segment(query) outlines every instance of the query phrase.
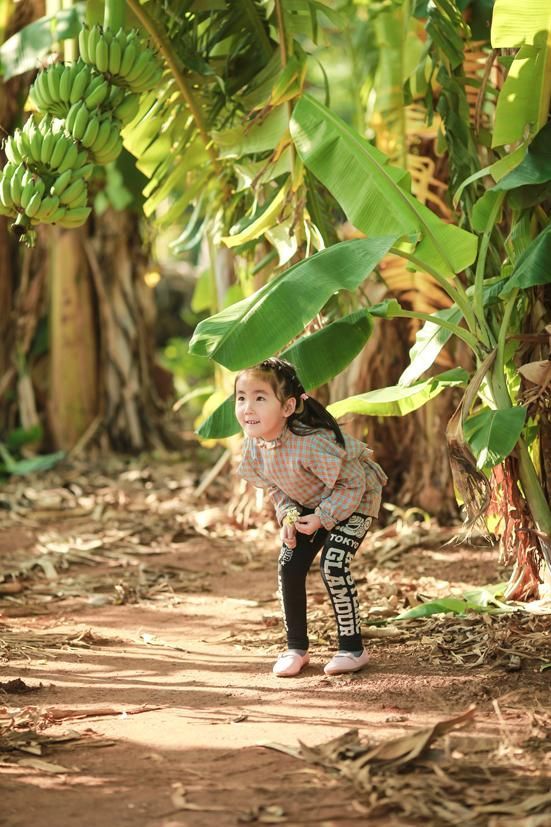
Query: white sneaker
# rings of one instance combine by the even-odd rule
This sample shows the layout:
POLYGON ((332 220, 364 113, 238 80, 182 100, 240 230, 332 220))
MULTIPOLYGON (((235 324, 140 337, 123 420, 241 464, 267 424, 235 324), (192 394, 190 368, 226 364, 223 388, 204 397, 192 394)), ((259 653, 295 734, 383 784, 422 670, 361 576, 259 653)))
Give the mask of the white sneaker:
POLYGON ((308 653, 301 655, 296 652, 292 652, 288 651, 280 655, 273 667, 273 673, 279 677, 289 677, 297 675, 304 667, 308 665, 310 659, 308 653))
POLYGON ((324 668, 324 672, 328 675, 334 675, 351 672, 357 672, 366 666, 368 662, 368 654, 365 648, 359 657, 350 652, 343 651, 339 651, 324 668))

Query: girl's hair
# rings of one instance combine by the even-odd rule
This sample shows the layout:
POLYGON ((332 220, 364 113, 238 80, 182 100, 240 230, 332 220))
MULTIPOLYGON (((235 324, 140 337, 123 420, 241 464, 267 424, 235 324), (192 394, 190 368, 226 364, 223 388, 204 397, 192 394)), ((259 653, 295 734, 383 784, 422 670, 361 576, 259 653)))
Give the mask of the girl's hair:
POLYGON ((254 373, 269 383, 279 401, 283 404, 292 396, 297 402, 295 412, 288 417, 287 424, 290 430, 295 434, 302 435, 314 432, 321 429, 327 429, 334 432, 337 442, 344 447, 345 441, 341 430, 337 422, 334 418, 321 403, 309 396, 303 398, 306 394, 295 368, 290 362, 276 357, 272 357, 253 367, 245 369, 238 374, 236 380, 245 373, 254 373))

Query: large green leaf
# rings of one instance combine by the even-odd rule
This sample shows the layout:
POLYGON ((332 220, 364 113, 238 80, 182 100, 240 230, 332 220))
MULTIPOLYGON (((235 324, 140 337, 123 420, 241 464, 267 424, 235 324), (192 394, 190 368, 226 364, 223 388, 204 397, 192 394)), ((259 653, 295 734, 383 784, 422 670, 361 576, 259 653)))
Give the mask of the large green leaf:
POLYGON ((518 260, 511 276, 504 285, 500 295, 505 296, 515 289, 525 289, 539 285, 551 283, 551 223, 537 236, 518 260))
POLYGON ((525 156, 519 165, 505 176, 493 187, 491 191, 500 190, 510 190, 520 186, 533 185, 545 183, 551 180, 551 121, 537 133, 532 141, 525 156))
POLYGON ((19 460, 14 458, 4 444, 0 443, 0 470, 12 475, 21 476, 25 476, 48 470, 52 468, 64 459, 65 453, 60 451, 50 454, 36 456, 19 460))
POLYGON ((304 95, 295 107, 290 126, 293 139, 299 153, 306 165, 332 193, 343 208, 351 222, 369 236, 395 235, 400 238, 417 238, 416 257, 428 266, 450 277, 469 266, 476 256, 477 242, 475 236, 457 227, 445 223, 409 193, 409 177, 406 171, 390 165, 386 156, 371 145, 336 115, 309 95, 304 95))
MULTIPOLYGON (((438 355, 453 334, 448 330, 433 322, 426 322, 416 335, 414 346, 409 350, 410 363, 400 376, 397 384, 407 386, 418 380, 421 375, 432 366, 438 355)), ((455 306, 437 311, 432 315, 436 318, 444 319, 458 325, 462 319, 462 311, 455 306)))
MULTIPOLYGON (((319 331, 302 337, 279 355, 294 364, 306 390, 310 390, 323 384, 343 370, 361 350, 372 333, 374 323, 366 310, 359 310, 328 325, 319 331)), ((238 432, 240 428, 234 414, 234 401, 232 396, 227 399, 203 422, 198 430, 199 435, 205 438, 220 438, 230 436, 238 432)))
POLYGON ((551 28, 551 5, 548 0, 526 0, 519 11, 518 0, 496 0, 492 20, 491 42, 494 48, 520 48, 512 63, 508 75, 499 95, 496 109, 492 145, 499 146, 512 143, 523 138, 527 126, 535 133, 547 122, 551 97, 551 51, 549 39, 551 28))
POLYGON ((301 332, 334 293, 340 290, 354 290, 359 286, 388 251, 397 239, 391 237, 359 239, 337 244, 295 265, 251 296, 200 322, 190 343, 190 350, 197 355, 208 356, 231 370, 236 370, 255 364, 276 352, 301 332))
POLYGON ((59 11, 52 15, 42 17, 26 26, 11 37, 0 47, 0 73, 4 81, 21 74, 40 68, 40 62, 52 49, 57 42, 77 36, 85 17, 85 3, 78 3, 72 8, 59 11))
POLYGON ((419 408, 438 395, 447 388, 465 384, 468 380, 468 373, 459 367, 410 386, 397 385, 375 390, 339 401, 329 406, 329 411, 337 418, 349 413, 376 416, 403 416, 419 408))
POLYGON ((474 454, 477 458, 477 467, 482 468, 490 468, 502 462, 513 450, 521 434, 525 421, 527 409, 523 407, 513 407, 505 409, 495 410, 485 409, 470 417, 464 422, 464 434, 474 454))

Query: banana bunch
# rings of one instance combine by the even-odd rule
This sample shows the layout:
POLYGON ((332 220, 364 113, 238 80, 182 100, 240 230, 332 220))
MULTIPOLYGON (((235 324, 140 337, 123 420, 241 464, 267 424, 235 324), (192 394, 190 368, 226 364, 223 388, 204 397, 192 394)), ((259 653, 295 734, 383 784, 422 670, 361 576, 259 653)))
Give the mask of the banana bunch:
POLYGON ((0 176, 0 208, 2 213, 13 218, 20 217, 28 219, 25 224, 55 223, 65 227, 78 226, 84 222, 92 209, 86 206, 88 197, 87 185, 81 171, 69 169, 56 178, 52 185, 47 177, 34 172, 23 163, 16 165, 10 162, 4 168, 0 176))
POLYGON ((87 185, 96 164, 106 164, 116 159, 122 149, 121 129, 135 118, 140 110, 140 94, 154 88, 163 73, 155 51, 142 43, 138 30, 113 32, 109 27, 83 27, 79 35, 80 58, 69 65, 58 61, 39 73, 30 90, 30 97, 42 117, 32 116, 4 142, 7 165, 0 172, 0 214, 14 219, 13 228, 28 244, 33 244, 35 233, 29 228, 39 223, 56 224, 63 227, 81 226, 90 214, 87 185))
POLYGON ((73 103, 82 99, 88 88, 92 79, 92 68, 80 59, 72 64, 55 63, 39 73, 30 90, 31 99, 38 110, 61 118, 65 117, 68 110, 73 103))
POLYGON ((105 164, 117 158, 122 149, 122 141, 120 133, 121 127, 120 121, 111 117, 108 113, 102 115, 99 111, 90 111, 82 101, 74 104, 69 111, 65 123, 65 130, 74 140, 79 142, 88 152, 96 163, 105 164))
POLYGON ((91 28, 83 27, 79 34, 79 48, 82 60, 113 80, 117 85, 139 94, 152 89, 158 82, 162 74, 162 69, 154 50, 142 44, 137 30, 126 31, 122 27, 115 33, 110 29, 97 25, 91 28))
POLYGON ((63 130, 63 121, 46 116, 37 126, 33 118, 29 118, 22 129, 16 129, 13 136, 9 136, 5 143, 4 150, 9 162, 16 164, 24 163, 36 172, 46 172, 60 174, 69 169, 79 169, 84 166, 88 166, 87 173, 92 173, 93 165, 87 163, 88 159, 87 153, 78 146, 63 130))

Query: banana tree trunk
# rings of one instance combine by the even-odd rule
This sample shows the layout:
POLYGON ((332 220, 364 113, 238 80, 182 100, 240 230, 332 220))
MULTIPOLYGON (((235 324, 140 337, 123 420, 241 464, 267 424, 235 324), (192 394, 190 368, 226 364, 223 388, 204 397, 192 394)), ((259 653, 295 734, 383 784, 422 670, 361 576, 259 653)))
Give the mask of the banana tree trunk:
POLYGON ((107 437, 106 447, 133 452, 168 444, 178 444, 178 439, 168 431, 161 419, 166 411, 157 394, 154 382, 154 346, 153 325, 155 313, 152 295, 144 280, 148 262, 139 232, 137 216, 130 212, 107 210, 96 222, 96 234, 84 243, 96 294, 101 335, 100 350, 100 382, 102 398, 100 417, 103 430, 107 437))
POLYGON ((98 373, 96 331, 89 270, 83 244, 84 230, 53 230, 50 235, 50 347, 49 414, 50 429, 55 447, 64 450, 72 449, 94 420, 98 411, 98 373))

